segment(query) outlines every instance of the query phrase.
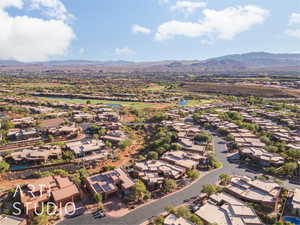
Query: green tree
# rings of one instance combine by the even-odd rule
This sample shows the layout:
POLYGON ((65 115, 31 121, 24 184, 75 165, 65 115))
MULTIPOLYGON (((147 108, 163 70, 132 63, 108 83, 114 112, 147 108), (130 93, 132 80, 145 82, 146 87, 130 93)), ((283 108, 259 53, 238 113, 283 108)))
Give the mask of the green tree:
POLYGON ((191 169, 193 170, 189 170, 187 173, 188 178, 190 178, 192 180, 196 180, 200 175, 199 171, 195 169, 191 169))
POLYGON ((8 130, 13 128, 16 126, 13 124, 14 123, 8 120, 4 120, 2 123, 1 128, 5 130, 8 130))
POLYGON ((155 123, 159 123, 163 121, 163 120, 167 120, 168 118, 168 116, 164 114, 163 114, 160 113, 156 114, 149 119, 149 122, 155 123))
POLYGON ((297 163, 295 162, 288 162, 286 163, 281 167, 282 171, 285 175, 292 176, 294 172, 297 167, 297 163))
POLYGON ((162 216, 157 216, 154 220, 154 224, 157 225, 163 225, 164 223, 164 217, 162 216))
POLYGON ((98 203, 102 202, 103 198, 101 194, 100 193, 96 193, 98 194, 95 194, 94 199, 96 202, 97 203, 98 203))
POLYGON ((295 160, 299 160, 300 158, 300 151, 295 149, 289 149, 286 153, 290 159, 295 160))
POLYGON ((226 112, 227 116, 232 120, 238 121, 242 121, 243 119, 243 118, 240 113, 232 111, 228 111, 230 112, 226 112))
POLYGON ((176 208, 170 205, 169 205, 165 207, 165 210, 170 214, 175 214, 176 212, 176 208))
POLYGON ((129 199, 132 200, 138 201, 143 200, 144 196, 147 192, 146 186, 145 185, 141 180, 137 180, 134 186, 132 187, 129 195, 129 199))
POLYGON ((191 213, 189 209, 185 206, 180 206, 176 208, 176 216, 186 218, 184 219, 189 219, 191 215, 191 213))
POLYGON ((219 179, 222 185, 227 185, 230 181, 231 177, 227 174, 220 174, 219 177, 219 179))
POLYGON ((44 214, 36 216, 35 216, 32 221, 32 224, 35 225, 47 225, 49 222, 49 216, 48 216, 44 214))
POLYGON ((49 142, 53 142, 54 141, 54 137, 52 135, 48 135, 48 137, 47 137, 49 142))
POLYGON ((98 131, 99 136, 104 136, 107 132, 107 130, 103 128, 98 131))
POLYGON ((123 150, 124 150, 131 145, 131 140, 129 139, 127 139, 123 141, 119 144, 119 147, 123 150))
POLYGON ((114 166, 109 165, 105 166, 102 168, 103 173, 104 172, 105 172, 113 170, 117 167, 114 166))
POLYGON ((212 135, 205 131, 204 131, 202 132, 201 132, 195 135, 194 138, 195 141, 209 143, 212 141, 212 135))
POLYGON ((264 143, 270 145, 271 143, 271 142, 270 138, 264 135, 260 137, 260 140, 264 143))
POLYGON ((228 135, 228 131, 226 129, 222 128, 218 128, 217 131, 221 136, 225 136, 228 135))
POLYGON ((109 148, 112 148, 112 143, 108 141, 105 141, 105 145, 109 148))
POLYGON ((63 151, 62 154, 62 158, 67 161, 69 162, 75 159, 75 157, 73 153, 69 151, 63 151))
POLYGON ((3 161, 0 161, 0 173, 1 173, 5 172, 9 170, 10 166, 7 162, 3 161))
POLYGON ((197 225, 204 225, 204 223, 197 215, 193 214, 192 214, 189 219, 191 222, 197 225))
POLYGON ((56 169, 52 171, 53 174, 58 175, 64 177, 69 177, 70 175, 68 172, 68 171, 61 169, 56 169))
POLYGON ((209 196, 210 196, 215 193, 217 192, 217 188, 216 185, 210 184, 206 184, 204 185, 203 186, 201 192, 207 194, 209 196))
POLYGON ((176 181, 172 179, 165 179, 163 184, 163 188, 162 186, 164 192, 167 193, 174 191, 177 187, 176 181))
POLYGON ((150 160, 157 160, 159 156, 157 152, 153 151, 150 151, 147 155, 147 159, 150 160))

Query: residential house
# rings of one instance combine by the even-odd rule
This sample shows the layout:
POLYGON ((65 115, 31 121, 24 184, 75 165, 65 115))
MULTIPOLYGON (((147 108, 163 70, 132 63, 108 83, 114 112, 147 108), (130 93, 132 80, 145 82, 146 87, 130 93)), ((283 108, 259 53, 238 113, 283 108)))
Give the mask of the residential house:
POLYGON ((93 139, 89 140, 79 141, 67 143, 66 146, 67 150, 71 151, 77 158, 88 156, 97 153, 101 153, 105 146, 104 142, 100 140, 96 140, 93 139))
POLYGON ((178 218, 177 216, 173 214, 169 214, 164 220, 164 225, 193 225, 195 224, 181 217, 178 218))
POLYGON ((153 179, 156 180, 160 180, 159 177, 178 179, 182 177, 185 173, 187 171, 186 168, 180 166, 174 165, 162 160, 150 160, 148 161, 138 162, 134 165, 135 173, 137 176, 144 180, 151 178, 148 183, 152 183, 153 179))
POLYGON ((283 164, 284 162, 284 158, 277 154, 268 152, 262 148, 248 147, 243 147, 239 149, 239 152, 241 156, 245 156, 250 158, 254 160, 263 166, 268 166, 272 165, 275 166, 279 166, 283 164))
POLYGON ((61 158, 62 154, 62 149, 58 146, 44 145, 46 146, 40 147, 33 147, 29 149, 24 149, 20 151, 16 151, 11 153, 7 156, 6 157, 7 159, 15 164, 27 164, 25 163, 39 164, 47 162, 48 160, 61 158))
POLYGON ((27 223, 26 219, 14 216, 9 215, 5 215, 3 214, 1 215, 0 216, 0 225, 27 225, 27 223))
POLYGON ((114 170, 99 174, 86 178, 86 185, 88 190, 90 191, 92 195, 101 194, 103 195, 104 199, 106 199, 110 196, 117 193, 121 194, 122 196, 126 195, 131 187, 135 184, 134 182, 125 171, 119 168, 114 170))
POLYGON ((164 153, 161 158, 161 160, 167 161, 167 162, 184 168, 188 170, 195 169, 197 168, 200 162, 200 160, 204 157, 202 157, 198 154, 181 151, 171 151, 164 153))
POLYGON ((7 134, 8 139, 11 141, 24 141, 24 140, 40 138, 39 135, 38 131, 34 128, 30 128, 25 130, 17 128, 13 128, 15 129, 10 129, 7 134))
POLYGON ((291 206, 291 210, 288 211, 292 213, 292 214, 296 216, 300 216, 300 189, 296 188, 294 189, 296 190, 294 190, 290 206, 291 206))
POLYGON ((123 131, 119 130, 115 130, 107 132, 107 134, 101 137, 104 141, 108 141, 111 142, 111 143, 116 145, 123 141, 127 139, 127 137, 125 133, 123 131))
POLYGON ((48 134, 58 137, 56 136, 62 136, 67 138, 70 137, 76 136, 82 131, 81 127, 77 126, 76 125, 74 122, 73 124, 68 126, 68 125, 57 127, 49 128, 48 130, 48 134))
POLYGON ((199 210, 194 213, 197 215, 207 223, 205 224, 231 225, 263 225, 260 219, 256 214, 253 208, 249 206, 242 201, 234 197, 223 192, 210 196, 209 200, 205 204, 201 206, 199 210))
POLYGON ((33 125, 34 125, 35 120, 33 119, 35 118, 29 117, 23 117, 25 118, 20 118, 11 120, 11 122, 16 126, 14 127, 24 128, 29 127, 33 125))
POLYGON ((31 217, 43 207, 43 203, 51 202, 55 204, 59 208, 60 208, 69 202, 75 202, 80 200, 80 192, 78 188, 70 179, 66 177, 56 176, 51 176, 47 177, 41 178, 32 183, 28 184, 21 190, 20 195, 21 203, 25 211, 27 216, 31 217))
POLYGON ((242 200, 257 203, 269 208, 274 209, 277 207, 278 202, 281 191, 281 187, 277 183, 273 182, 268 182, 262 181, 258 179, 252 179, 246 176, 240 177, 236 176, 231 178, 230 184, 224 188, 226 192, 242 200))

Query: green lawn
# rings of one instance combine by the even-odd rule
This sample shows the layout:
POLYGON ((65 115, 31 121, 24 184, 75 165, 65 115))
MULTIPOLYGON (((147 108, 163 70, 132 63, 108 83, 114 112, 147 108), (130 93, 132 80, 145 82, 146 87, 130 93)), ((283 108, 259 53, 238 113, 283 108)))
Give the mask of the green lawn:
POLYGON ((213 100, 208 100, 204 99, 206 100, 189 100, 188 104, 185 106, 191 106, 189 107, 197 106, 205 104, 213 103, 215 101, 213 100))
POLYGON ((34 88, 51 88, 55 86, 56 87, 68 87, 71 85, 66 84, 50 83, 19 83, 12 86, 16 87, 20 87, 29 89, 34 88))
POLYGON ((46 101, 65 102, 83 104, 90 100, 91 104, 117 104, 121 105, 125 107, 128 107, 136 109, 141 109, 156 107, 165 105, 169 105, 168 104, 158 103, 151 103, 137 102, 133 102, 115 101, 103 100, 85 99, 79 99, 61 98, 52 98, 50 97, 48 98, 43 97, 39 99, 42 99, 46 101))

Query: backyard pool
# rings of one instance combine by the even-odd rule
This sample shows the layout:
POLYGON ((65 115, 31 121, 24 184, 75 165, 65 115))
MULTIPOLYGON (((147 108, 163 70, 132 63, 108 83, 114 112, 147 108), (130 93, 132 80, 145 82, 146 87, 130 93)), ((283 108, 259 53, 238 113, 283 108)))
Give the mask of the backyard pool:
POLYGON ((286 222, 290 222, 296 225, 300 225, 300 219, 293 217, 285 217, 282 219, 286 222))
POLYGON ((11 171, 16 171, 25 169, 30 168, 30 166, 22 165, 13 165, 12 167, 11 165, 11 169, 10 167, 11 171))

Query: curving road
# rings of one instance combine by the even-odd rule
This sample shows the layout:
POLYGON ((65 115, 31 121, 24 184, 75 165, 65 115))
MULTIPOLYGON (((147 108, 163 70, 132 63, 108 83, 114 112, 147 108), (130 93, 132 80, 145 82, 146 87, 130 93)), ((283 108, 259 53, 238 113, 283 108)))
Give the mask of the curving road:
MULTIPOLYGON (((59 225, 114 225, 138 225, 142 223, 153 216, 157 215, 163 212, 165 207, 169 205, 175 206, 183 204, 184 200, 189 199, 194 196, 199 195, 202 185, 212 183, 216 183, 220 174, 224 173, 234 175, 246 175, 251 177, 259 175, 257 174, 251 173, 240 167, 236 164, 232 164, 228 162, 226 154, 227 148, 222 139, 218 137, 214 137, 213 140, 216 152, 216 155, 219 161, 223 163, 223 168, 213 171, 182 191, 178 192, 149 204, 135 210, 128 214, 124 216, 119 218, 115 218, 107 217, 100 219, 95 219, 91 214, 86 214, 76 218, 64 220, 63 222, 59 223, 59 225)), ((290 186, 295 186, 291 184, 287 184, 290 186)))

